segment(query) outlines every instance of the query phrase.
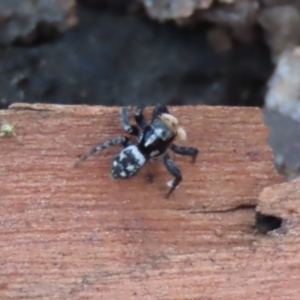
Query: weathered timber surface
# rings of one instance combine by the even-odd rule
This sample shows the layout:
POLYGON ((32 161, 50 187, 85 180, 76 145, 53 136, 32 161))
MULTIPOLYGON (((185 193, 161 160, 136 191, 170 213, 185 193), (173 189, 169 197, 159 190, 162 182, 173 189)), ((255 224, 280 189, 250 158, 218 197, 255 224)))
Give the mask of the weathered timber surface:
POLYGON ((0 138, 0 299, 212 299, 297 299, 300 291, 299 246, 283 234, 279 236, 257 234, 253 228, 255 209, 238 209, 242 206, 256 205, 260 194, 264 187, 283 182, 273 168, 272 153, 267 145, 268 129, 263 125, 260 110, 253 108, 208 107, 171 107, 171 112, 178 117, 188 134, 188 140, 182 144, 198 147, 200 151, 196 164, 190 164, 188 157, 173 156, 184 177, 182 184, 168 200, 163 197, 167 191, 166 183, 171 177, 160 162, 149 163, 139 175, 129 181, 114 181, 109 178, 109 169, 112 157, 119 149, 113 148, 92 157, 74 170, 73 164, 77 157, 98 142, 123 133, 118 117, 119 108, 76 106, 34 105, 18 104, 5 111, 0 111, 0 121, 7 121, 15 126, 16 137, 0 138), (147 181, 146 176, 150 172, 155 176, 152 183, 147 181))

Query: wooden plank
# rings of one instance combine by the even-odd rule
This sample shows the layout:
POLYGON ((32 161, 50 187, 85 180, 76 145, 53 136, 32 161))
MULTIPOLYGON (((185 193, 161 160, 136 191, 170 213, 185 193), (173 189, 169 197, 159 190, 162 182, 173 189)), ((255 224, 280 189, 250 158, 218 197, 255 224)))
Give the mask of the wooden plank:
POLYGON ((253 231, 255 208, 237 209, 241 206, 255 206, 262 188, 282 182, 273 167, 272 154, 267 144, 268 130, 263 124, 260 110, 253 108, 212 107, 171 107, 171 112, 178 117, 188 134, 188 140, 183 144, 197 147, 200 153, 196 163, 192 165, 186 157, 173 156, 185 179, 168 201, 163 197, 167 191, 166 182, 171 178, 161 162, 149 163, 139 175, 129 181, 114 181, 108 177, 111 159, 118 149, 114 148, 92 157, 75 170, 72 166, 76 158, 98 142, 123 133, 118 118, 118 108, 78 106, 34 105, 18 104, 5 111, 0 111, 0 119, 14 125, 16 136, 9 138, 1 138, 0 186, 0 232, 1 244, 0 299, 220 299, 265 299, 294 299, 290 291, 297 291, 299 276, 285 265, 286 256, 271 247, 275 242, 253 231), (150 172, 155 176, 151 184, 146 178, 150 172), (270 246, 265 245, 267 239, 270 246))

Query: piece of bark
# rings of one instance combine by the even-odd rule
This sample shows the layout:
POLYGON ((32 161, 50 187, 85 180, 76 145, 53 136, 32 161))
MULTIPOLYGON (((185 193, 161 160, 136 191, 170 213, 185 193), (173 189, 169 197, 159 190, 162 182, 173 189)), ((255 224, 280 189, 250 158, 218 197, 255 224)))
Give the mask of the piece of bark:
POLYGON ((0 121, 5 121, 14 126, 15 136, 0 139, 1 146, 0 175, 0 242, 0 299, 181 299, 297 299, 300 274, 297 269, 298 254, 293 252, 296 248, 289 249, 282 238, 275 240, 256 234, 253 228, 255 214, 254 209, 237 209, 241 206, 256 205, 260 191, 265 187, 282 182, 273 167, 272 154, 267 144, 268 130, 263 124, 259 108, 208 107, 202 106, 169 108, 187 130, 188 138, 184 145, 197 147, 200 153, 195 164, 191 164, 187 157, 174 156, 175 161, 182 171, 183 183, 167 201, 164 197, 168 189, 165 183, 171 178, 161 162, 148 163, 138 176, 128 181, 113 181, 108 177, 111 159, 118 149, 112 148, 85 161, 76 170, 72 167, 77 157, 99 142, 124 133, 120 125, 117 108, 78 106, 36 105, 18 104, 5 111, 0 111, 0 121), (146 178, 149 173, 153 174, 153 182, 149 183, 146 178), (283 250, 290 251, 288 256, 283 250))

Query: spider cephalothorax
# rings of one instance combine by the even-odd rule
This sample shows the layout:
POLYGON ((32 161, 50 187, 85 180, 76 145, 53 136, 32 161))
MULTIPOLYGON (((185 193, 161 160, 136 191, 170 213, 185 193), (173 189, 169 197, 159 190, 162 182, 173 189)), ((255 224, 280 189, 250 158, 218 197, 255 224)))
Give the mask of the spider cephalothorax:
POLYGON ((153 110, 151 123, 148 124, 143 115, 144 106, 137 107, 135 114, 135 119, 138 126, 129 124, 128 115, 131 107, 122 108, 120 115, 123 128, 128 133, 137 137, 137 143, 133 144, 127 136, 119 136, 95 146, 86 154, 81 157, 75 164, 76 167, 81 161, 86 159, 90 156, 97 152, 105 149, 111 146, 120 144, 124 147, 112 161, 111 172, 111 176, 116 179, 128 179, 136 175, 145 163, 152 158, 163 157, 164 163, 167 169, 175 178, 168 183, 170 189, 166 196, 168 198, 178 185, 182 179, 181 173, 167 152, 168 148, 178 154, 190 156, 195 160, 198 153, 196 148, 178 146, 172 142, 186 138, 185 131, 179 125, 177 118, 170 114, 166 106, 157 104, 153 110))

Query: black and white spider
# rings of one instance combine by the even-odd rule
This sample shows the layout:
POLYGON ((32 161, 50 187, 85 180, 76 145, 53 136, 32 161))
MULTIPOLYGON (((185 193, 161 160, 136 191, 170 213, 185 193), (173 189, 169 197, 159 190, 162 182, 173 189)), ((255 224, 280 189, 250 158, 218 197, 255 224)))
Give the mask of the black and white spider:
POLYGON ((149 125, 143 115, 144 106, 137 107, 135 114, 135 120, 138 125, 131 125, 128 118, 130 107, 121 108, 120 114, 121 122, 124 129, 129 134, 137 137, 137 144, 133 144, 127 136, 119 136, 94 146, 89 152, 84 155, 76 162, 74 166, 78 166, 80 162, 86 159, 95 153, 111 146, 120 144, 124 147, 112 161, 111 172, 111 176, 115 179, 128 179, 136 175, 145 163, 151 159, 162 157, 167 169, 175 178, 167 183, 170 188, 166 196, 167 199, 183 179, 180 171, 167 152, 169 147, 175 153, 192 157, 192 162, 194 162, 198 153, 196 148, 177 146, 173 141, 185 139, 186 135, 182 127, 179 127, 178 120, 170 113, 165 105, 157 104, 153 110, 151 123, 149 125))

